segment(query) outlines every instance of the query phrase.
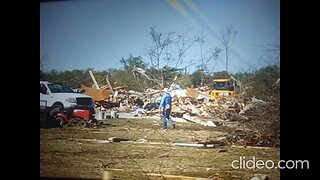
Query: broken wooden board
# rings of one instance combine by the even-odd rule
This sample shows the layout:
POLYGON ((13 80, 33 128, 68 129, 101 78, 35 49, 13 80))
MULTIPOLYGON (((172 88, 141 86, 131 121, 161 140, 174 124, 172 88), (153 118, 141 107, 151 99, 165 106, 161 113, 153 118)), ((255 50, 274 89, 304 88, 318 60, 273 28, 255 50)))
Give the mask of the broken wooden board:
POLYGON ((205 148, 214 148, 219 146, 219 144, 206 144, 190 143, 173 143, 174 147, 175 146, 192 147, 205 148))
POLYGON ((102 90, 91 88, 81 84, 81 91, 84 91, 84 95, 85 94, 92 97, 94 101, 103 101, 108 98, 109 98, 110 94, 112 94, 111 90, 109 89, 100 89, 102 90))
POLYGON ((164 179, 168 179, 166 178, 170 179, 172 178, 177 179, 192 180, 204 180, 209 178, 194 177, 189 176, 177 175, 161 174, 151 173, 147 173, 148 176, 152 176, 163 177, 164 179))
POLYGON ((192 98, 197 99, 201 99, 205 98, 210 99, 210 96, 206 94, 196 91, 195 90, 191 88, 187 88, 187 95, 192 98))

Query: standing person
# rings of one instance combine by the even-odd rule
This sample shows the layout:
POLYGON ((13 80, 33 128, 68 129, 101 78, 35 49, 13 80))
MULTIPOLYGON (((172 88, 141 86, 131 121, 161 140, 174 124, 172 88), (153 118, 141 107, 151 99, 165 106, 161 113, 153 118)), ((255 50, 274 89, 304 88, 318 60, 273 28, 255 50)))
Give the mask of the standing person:
POLYGON ((173 127, 174 130, 175 128, 175 124, 172 120, 170 116, 171 114, 171 107, 172 99, 170 94, 169 93, 168 88, 165 88, 161 91, 163 92, 163 96, 162 96, 159 108, 161 114, 162 111, 163 119, 163 127, 166 131, 167 127, 167 120, 173 127))

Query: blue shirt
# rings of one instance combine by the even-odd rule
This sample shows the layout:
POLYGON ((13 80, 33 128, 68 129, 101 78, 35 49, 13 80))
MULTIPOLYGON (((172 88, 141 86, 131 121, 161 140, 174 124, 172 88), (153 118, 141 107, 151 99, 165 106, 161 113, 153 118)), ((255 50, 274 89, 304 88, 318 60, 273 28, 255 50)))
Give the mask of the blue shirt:
POLYGON ((163 106, 163 109, 170 109, 171 111, 171 99, 172 99, 170 94, 165 92, 164 91, 164 95, 162 96, 159 108, 162 108, 163 106))

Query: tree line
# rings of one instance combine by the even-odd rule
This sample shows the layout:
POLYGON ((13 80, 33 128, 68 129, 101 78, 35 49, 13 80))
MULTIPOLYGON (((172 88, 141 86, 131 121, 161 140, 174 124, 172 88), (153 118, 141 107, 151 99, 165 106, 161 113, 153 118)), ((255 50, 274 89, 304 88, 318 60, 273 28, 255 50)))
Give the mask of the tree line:
POLYGON ((277 65, 269 65, 252 72, 227 73, 224 71, 215 72, 212 74, 205 73, 201 70, 197 70, 190 74, 186 74, 180 69, 165 67, 160 70, 143 66, 143 61, 141 61, 141 57, 130 57, 126 59, 120 59, 123 65, 123 69, 110 69, 102 71, 94 71, 94 69, 90 69, 66 71, 60 71, 52 70, 49 72, 40 72, 40 80, 44 80, 56 82, 66 82, 73 88, 80 88, 81 84, 89 87, 93 87, 93 82, 88 71, 92 71, 99 85, 106 85, 107 83, 106 77, 115 86, 125 86, 127 90, 143 91, 149 88, 160 88, 156 83, 141 76, 136 76, 132 70, 135 67, 144 67, 145 73, 146 74, 154 78, 160 77, 160 73, 164 75, 164 82, 167 84, 171 83, 177 75, 177 82, 182 88, 193 87, 198 87, 202 85, 206 85, 210 87, 212 84, 212 80, 218 78, 230 78, 231 75, 240 81, 243 87, 244 94, 249 98, 254 96, 257 98, 268 101, 279 101, 280 97, 280 67, 277 65))

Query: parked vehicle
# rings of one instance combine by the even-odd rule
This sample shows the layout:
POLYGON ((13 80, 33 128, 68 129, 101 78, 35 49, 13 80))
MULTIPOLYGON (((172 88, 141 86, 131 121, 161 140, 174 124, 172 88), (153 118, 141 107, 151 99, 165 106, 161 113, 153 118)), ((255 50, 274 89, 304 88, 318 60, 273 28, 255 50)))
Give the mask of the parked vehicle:
POLYGON ((40 110, 44 111, 45 113, 50 115, 51 118, 55 116, 59 112, 63 112, 66 116, 72 117, 75 109, 84 110, 88 110, 93 118, 95 113, 95 112, 93 99, 90 96, 74 92, 72 88, 65 83, 56 82, 40 81, 40 110))

